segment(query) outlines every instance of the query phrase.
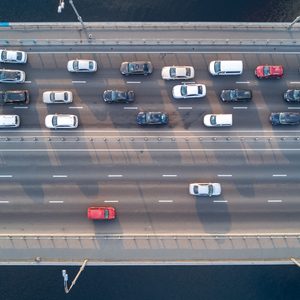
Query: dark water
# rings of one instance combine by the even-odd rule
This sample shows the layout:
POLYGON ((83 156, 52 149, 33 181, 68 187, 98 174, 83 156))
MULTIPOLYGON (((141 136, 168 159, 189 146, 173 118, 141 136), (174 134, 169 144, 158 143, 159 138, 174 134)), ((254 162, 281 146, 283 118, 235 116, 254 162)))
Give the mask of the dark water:
MULTIPOLYGON (((261 22, 274 21, 288 22, 293 20, 296 16, 300 15, 300 0, 72 0, 84 21, 192 21, 246 21, 261 22)), ((61 14, 57 14, 57 9, 59 0, 0 0, 0 21, 7 21, 14 22, 19 21, 30 22, 77 21, 76 16, 67 0, 65 0, 65 8, 61 14)))
MULTIPOLYGON (((58 300, 62 299, 85 300, 170 300, 275 300, 300 300, 300 268, 295 266, 200 266, 198 267, 86 267, 69 294, 65 295, 63 287, 63 279, 61 273, 62 267, 0 267, 0 300, 58 300)), ((80 268, 75 267, 66 267, 71 282, 80 268)))
MULTIPOLYGON (((58 300, 63 299, 86 300, 102 299, 115 300, 169 300, 219 300, 300 300, 300 268, 295 266, 202 266, 195 267, 87 267, 80 277, 76 285, 68 295, 64 294, 61 267, 0 267, 0 300, 58 300)), ((84 21, 248 21, 259 22, 274 21, 287 22, 291 21, 300 14, 300 0, 194 0, 73 0, 84 21)), ((62 14, 57 13, 58 0, 0 0, 0 21, 21 22, 30 22, 77 21, 76 17, 67 0, 65 9, 62 14)), ((66 267, 71 282, 78 271, 78 267, 66 267)))

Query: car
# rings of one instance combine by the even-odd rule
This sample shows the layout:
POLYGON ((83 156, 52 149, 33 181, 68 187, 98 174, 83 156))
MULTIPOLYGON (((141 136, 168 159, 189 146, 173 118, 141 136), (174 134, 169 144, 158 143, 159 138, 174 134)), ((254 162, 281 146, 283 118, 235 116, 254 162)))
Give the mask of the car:
POLYGON ((133 61, 131 62, 122 62, 120 69, 121 74, 126 76, 131 75, 150 75, 153 71, 153 67, 151 62, 149 61, 133 61))
POLYGON ((220 97, 223 102, 234 102, 247 101, 252 99, 252 94, 251 90, 233 89, 230 89, 226 90, 222 90, 220 97))
POLYGON ((116 90, 105 90, 103 93, 103 98, 104 102, 109 103, 129 103, 134 101, 135 96, 134 91, 128 90, 120 90, 114 89, 116 90))
POLYGON ((12 104, 16 105, 17 104, 28 104, 29 102, 29 91, 27 90, 15 90, 11 91, 0 91, 0 105, 12 104))
POLYGON ((181 85, 176 85, 173 87, 172 92, 173 98, 178 99, 184 99, 197 98, 201 98, 205 96, 206 94, 206 86, 203 84, 183 84, 181 85))
POLYGON ((54 129, 70 129, 77 128, 78 126, 78 118, 76 115, 66 114, 49 114, 51 115, 47 115, 45 119, 45 125, 47 128, 54 129))
POLYGON ((87 211, 87 215, 88 219, 93 220, 112 220, 116 218, 116 209, 113 207, 106 206, 104 207, 89 207, 87 211))
POLYGON ((189 186, 189 191, 190 195, 201 196, 209 196, 207 197, 215 196, 219 196, 221 193, 221 185, 218 183, 191 183, 189 186))
POLYGON ((224 76, 241 75, 243 72, 243 61, 241 60, 218 60, 216 61, 211 61, 209 65, 209 71, 211 75, 216 76, 224 76))
POLYGON ((258 79, 263 79, 274 78, 278 79, 282 77, 283 75, 283 66, 279 65, 259 65, 261 66, 257 66, 255 70, 255 74, 258 79))
POLYGON ((71 91, 45 91, 43 94, 43 102, 47 104, 55 104, 68 103, 72 103, 73 99, 73 96, 71 91))
POLYGON ((76 60, 72 60, 68 61, 67 68, 69 72, 96 72, 97 70, 97 65, 96 61, 93 60, 77 59, 76 60))
POLYGON ((4 69, 0 69, 0 82, 5 83, 23 83, 25 80, 25 72, 20 70, 14 70, 4 69))
POLYGON ((27 53, 23 51, 16 50, 12 50, 0 49, 0 62, 5 63, 26 63, 27 61, 27 53))
POLYGON ((136 122, 137 120, 137 124, 142 125, 167 125, 169 120, 168 114, 161 112, 139 112, 137 115, 136 122))
POLYGON ((271 113, 270 117, 270 121, 272 125, 299 125, 300 123, 300 112, 278 112, 274 113, 271 113))
POLYGON ((217 127, 232 126, 232 114, 206 114, 203 119, 203 122, 206 127, 217 127))
POLYGON ((162 79, 167 80, 171 80, 182 79, 180 80, 190 79, 194 78, 194 73, 195 75, 194 68, 191 66, 165 66, 164 68, 163 66, 161 73, 162 79))
POLYGON ((0 115, 0 128, 15 128, 20 126, 20 119, 19 115, 0 115))
POLYGON ((286 102, 293 103, 300 103, 300 90, 294 89, 290 90, 285 91, 283 97, 286 102))

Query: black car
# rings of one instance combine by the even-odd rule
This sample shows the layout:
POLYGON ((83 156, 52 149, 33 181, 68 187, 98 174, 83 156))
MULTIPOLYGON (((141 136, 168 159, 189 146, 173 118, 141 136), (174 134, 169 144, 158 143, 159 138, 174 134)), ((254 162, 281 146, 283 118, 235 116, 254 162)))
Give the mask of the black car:
POLYGON ((131 75, 148 75, 152 73, 153 69, 152 63, 151 62, 143 61, 137 61, 133 62, 123 62, 121 65, 120 70, 121 74, 126 75, 124 76, 131 75))
POLYGON ((223 102, 232 102, 247 101, 252 99, 252 94, 251 90, 232 89, 228 89, 230 90, 222 90, 220 97, 223 102))
POLYGON ((270 117, 270 121, 272 125, 299 125, 300 123, 300 113, 298 112, 278 112, 276 113, 271 113, 270 117))
POLYGON ((294 90, 287 90, 284 94, 284 100, 291 103, 300 103, 300 90, 292 89, 294 90))
POLYGON ((103 100, 107 103, 129 103, 134 101, 135 95, 133 91, 123 90, 105 90, 103 94, 103 100))
POLYGON ((138 125, 167 125, 169 119, 167 114, 166 113, 158 112, 139 112, 136 119, 138 125))
POLYGON ((20 90, 16 91, 0 91, 0 105, 11 104, 28 104, 29 102, 29 91, 27 90, 20 90))

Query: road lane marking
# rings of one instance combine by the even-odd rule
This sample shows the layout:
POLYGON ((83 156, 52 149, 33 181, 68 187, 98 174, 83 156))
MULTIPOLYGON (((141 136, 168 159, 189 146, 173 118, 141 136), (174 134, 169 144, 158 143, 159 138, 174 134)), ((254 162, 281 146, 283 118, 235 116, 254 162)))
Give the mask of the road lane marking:
POLYGON ((287 174, 273 174, 272 177, 287 177, 287 174))
POLYGON ((270 203, 279 203, 283 201, 279 199, 278 199, 271 199, 267 201, 270 203))
POLYGON ((33 81, 24 81, 24 83, 31 83, 33 81))
POLYGON ((117 203, 120 201, 118 200, 104 200, 105 203, 117 203))
POLYGON ((216 176, 221 177, 232 177, 232 175, 230 174, 219 174, 216 176))
POLYGON ((83 109, 83 107, 81 106, 70 106, 69 109, 83 109))
POLYGON ((159 203, 171 203, 174 201, 172 200, 158 200, 159 203))
POLYGON ((17 109, 27 109, 30 107, 26 106, 15 106, 12 108, 17 109))
POLYGON ((10 203, 10 201, 2 200, 1 199, 0 204, 5 204, 10 203))
POLYGON ((139 108, 137 107, 124 107, 124 109, 129 109, 127 110, 131 109, 135 110, 139 108))
POLYGON ((213 200, 214 203, 226 203, 229 201, 227 200, 213 200))
POLYGON ((49 203, 64 203, 64 201, 60 200, 50 200, 49 203))
POLYGON ((248 107, 244 106, 234 106, 233 109, 248 109, 248 107))
POLYGON ((289 83, 291 84, 300 84, 300 82, 296 81, 292 82, 289 83))
POLYGON ((140 81, 127 81, 127 84, 135 84, 135 83, 139 84, 142 82, 140 81))
POLYGON ((67 175, 52 175, 53 178, 66 178, 69 176, 67 175))
POLYGON ((11 178, 14 176, 12 175, 0 175, 0 178, 11 178))
POLYGON ((87 81, 72 81, 72 83, 87 83, 87 81))
POLYGON ((177 177, 177 175, 175 174, 163 174, 162 177, 177 177))
POLYGON ((251 82, 249 81, 238 81, 235 83, 240 84, 248 84, 251 82))
POLYGON ((109 174, 108 176, 109 178, 116 177, 123 177, 123 175, 119 174, 109 174))
POLYGON ((288 109, 297 109, 295 110, 300 109, 300 107, 288 107, 288 109))
POLYGON ((187 107, 179 106, 178 109, 181 110, 187 109, 191 110, 193 108, 191 107, 187 107))

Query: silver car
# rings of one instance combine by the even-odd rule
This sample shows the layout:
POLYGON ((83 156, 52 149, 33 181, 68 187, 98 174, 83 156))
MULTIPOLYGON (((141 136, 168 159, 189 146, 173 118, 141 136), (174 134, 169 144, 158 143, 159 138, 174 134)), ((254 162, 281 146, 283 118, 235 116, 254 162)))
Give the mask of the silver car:
POLYGON ((14 70, 4 69, 0 69, 0 82, 5 83, 23 83, 25 80, 25 72, 20 70, 14 70))
POLYGON ((54 129, 70 129, 77 128, 78 126, 78 118, 76 115, 66 114, 50 114, 52 115, 47 115, 45 119, 45 125, 47 128, 54 129))
POLYGON ((27 61, 27 56, 26 52, 23 51, 13 50, 0 49, 0 62, 5 63, 26 63, 27 61))
POLYGON ((221 185, 218 183, 191 183, 189 186, 189 191, 190 195, 201 196, 209 196, 209 197, 213 196, 217 196, 221 194, 221 185))
POLYGON ((174 80, 179 79, 183 80, 186 79, 190 79, 194 78, 195 72, 193 67, 191 66, 165 66, 167 67, 163 67, 161 73, 162 79, 167 80, 174 80))
POLYGON ((73 100, 72 92, 70 91, 47 91, 43 93, 43 102, 49 104, 54 104, 67 103, 71 103, 73 100))

